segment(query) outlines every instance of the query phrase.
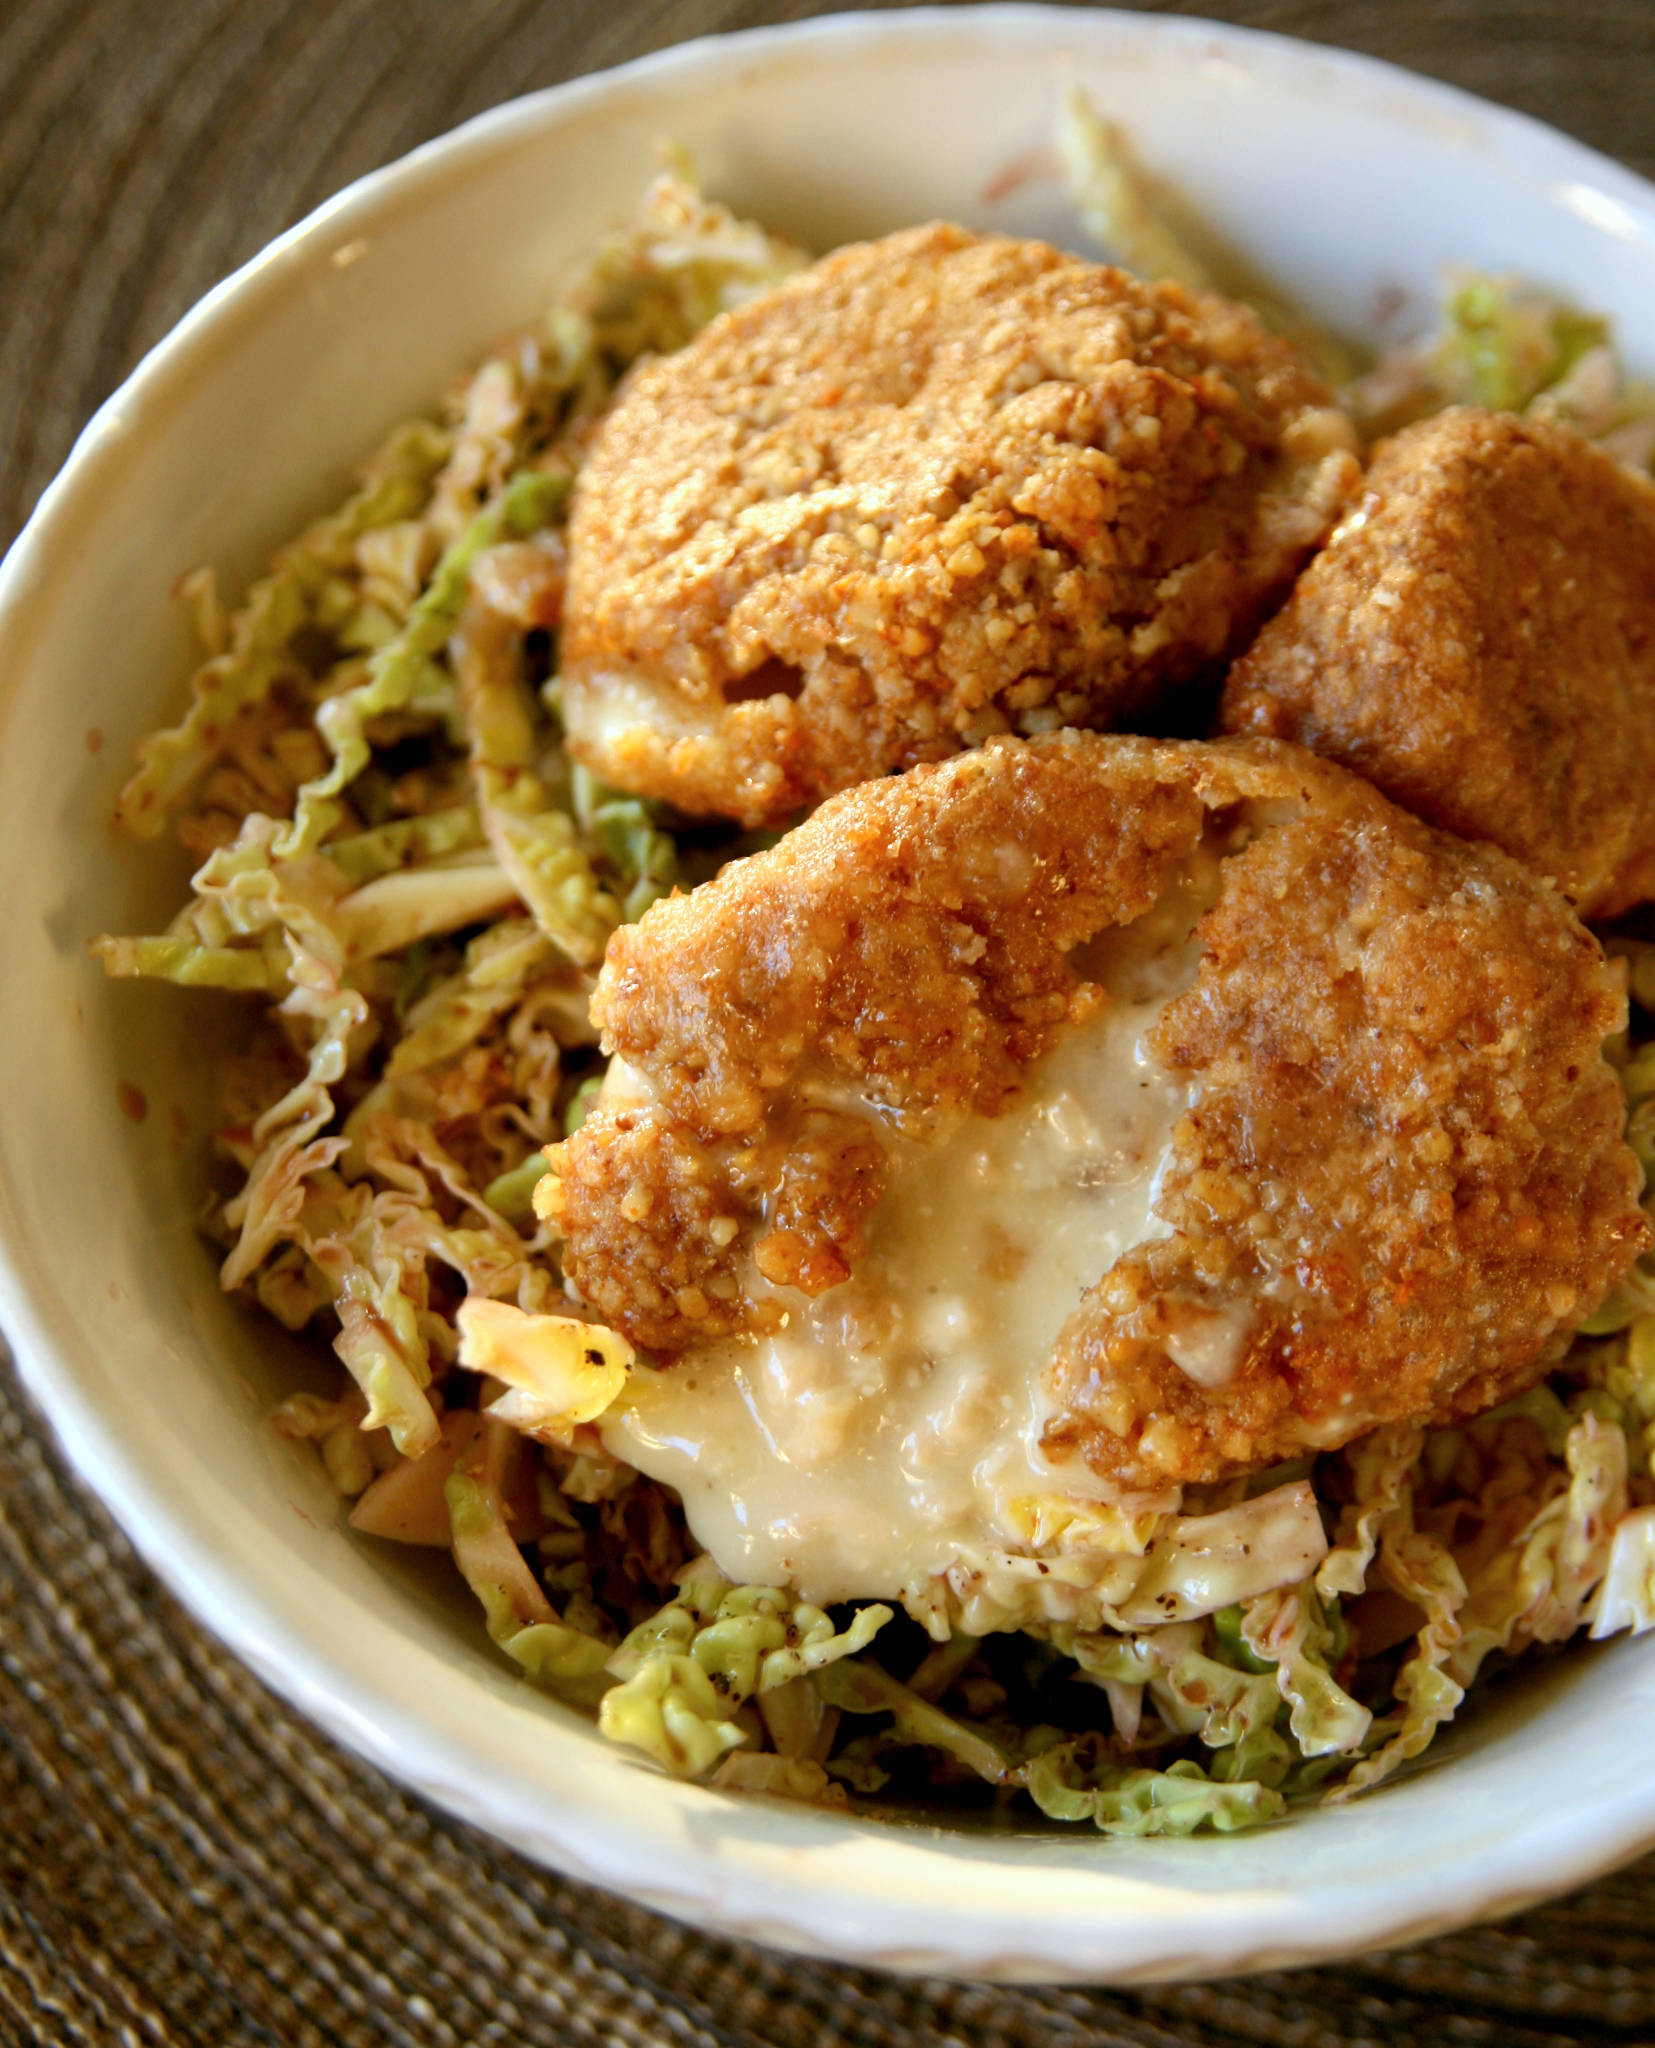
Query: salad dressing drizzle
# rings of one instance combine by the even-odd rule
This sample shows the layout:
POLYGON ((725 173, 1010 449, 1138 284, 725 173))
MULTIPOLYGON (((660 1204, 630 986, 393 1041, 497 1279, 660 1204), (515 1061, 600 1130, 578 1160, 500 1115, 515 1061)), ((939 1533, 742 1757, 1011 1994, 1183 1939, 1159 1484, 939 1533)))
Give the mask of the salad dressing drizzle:
POLYGON ((1063 1323, 1124 1250, 1167 1229, 1154 1212, 1158 1180, 1191 1089, 1152 1058, 1145 1037, 1171 996, 1193 979, 1200 953, 1192 928, 1217 891, 1217 856, 1201 853, 1182 883, 1144 918, 1091 944, 1083 968, 1107 990, 1094 1017, 1066 1028, 1000 1117, 970 1116, 939 1143, 923 1146, 883 1135, 896 1154, 890 1185, 867 1230, 867 1256, 851 1279, 812 1300, 790 1289, 764 1290, 787 1304, 788 1322, 773 1336, 719 1340, 688 1352, 666 1370, 637 1369, 602 1425, 608 1451, 679 1490, 695 1537, 737 1583, 792 1584, 813 1601, 897 1596, 985 1546, 1022 1547, 1034 1502, 1107 1496, 1085 1467, 1052 1464, 1039 1447, 1051 1408, 1043 1370, 1063 1323))

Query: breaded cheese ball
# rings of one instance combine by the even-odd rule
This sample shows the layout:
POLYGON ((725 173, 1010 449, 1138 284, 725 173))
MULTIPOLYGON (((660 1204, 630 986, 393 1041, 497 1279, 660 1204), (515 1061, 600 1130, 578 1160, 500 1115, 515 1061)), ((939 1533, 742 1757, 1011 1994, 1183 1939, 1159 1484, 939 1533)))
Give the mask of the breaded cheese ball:
POLYGON ((1301 356, 1240 305, 1066 257, 1049 246, 932 225, 844 249, 711 325, 682 351, 634 369, 598 430, 576 484, 560 667, 570 749, 607 780, 693 812, 773 825, 843 787, 1005 734, 1122 723, 1236 646, 1327 533, 1358 479, 1352 429, 1301 356))
POLYGON ((594 1311, 685 1373, 718 1342, 762 1340, 814 1320, 826 1332, 818 1373, 834 1374, 847 1332, 870 1358, 889 1329, 921 1373, 943 1369, 950 1339, 902 1296, 908 1273, 912 1179, 954 1146, 942 1182, 979 1180, 984 1218, 950 1205, 938 1228, 996 1232, 964 1256, 993 1331, 999 1286, 1027 1301, 1049 1255, 1079 1279, 1018 1374, 1043 1388, 1043 1450, 1129 1490, 1215 1479, 1344 1442, 1380 1422, 1470 1414, 1535 1380, 1647 1241, 1619 1083, 1601 1053, 1625 1006, 1596 942, 1552 889, 1502 853, 1432 831, 1347 772, 1273 742, 1162 743, 1070 732, 1010 741, 839 795, 780 842, 615 934, 593 1003, 620 1082, 552 1159, 537 1205, 562 1233, 565 1274, 594 1311), (1021 1163, 981 1143, 1018 1120, 1049 1165, 1036 1208, 1021 1163), (1135 1174, 1142 1213, 1115 1251, 1092 1219, 1114 1215, 1135 1174), (1124 1058, 1123 1093, 1089 1092, 1087 1061, 1124 1058), (1130 1145, 1113 1144, 1110 1121, 1134 1124, 1130 1145), (1107 1033, 1127 1016, 1137 1045, 1107 1033))
POLYGON ((1567 429, 1474 409, 1452 409, 1404 431, 1378 449, 1360 502, 1299 580, 1289 601, 1232 671, 1221 706, 1221 729, 1293 739, 1356 770, 1418 816, 1471 838, 1490 840, 1560 884, 1586 916, 1612 917, 1655 894, 1655 489, 1567 429))

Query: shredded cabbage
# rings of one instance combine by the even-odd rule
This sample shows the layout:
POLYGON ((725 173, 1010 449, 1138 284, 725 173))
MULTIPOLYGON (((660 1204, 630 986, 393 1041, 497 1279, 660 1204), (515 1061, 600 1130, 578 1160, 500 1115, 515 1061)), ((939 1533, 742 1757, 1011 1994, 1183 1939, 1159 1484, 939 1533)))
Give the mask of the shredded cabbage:
POLYGON ((1576 313, 1535 293, 1519 290, 1510 280, 1473 274, 1463 278, 1448 298, 1441 367, 1445 378, 1464 385, 1469 399, 1493 410, 1521 411, 1542 393, 1559 385, 1589 354, 1604 347, 1608 336, 1607 322, 1576 313))
POLYGON ((691 1777, 704 1775, 728 1751, 747 1740, 747 1731, 729 1716, 729 1704, 711 1675, 689 1655, 662 1652, 641 1665, 630 1677, 604 1694, 599 1714, 599 1730, 611 1740, 641 1751, 673 1774, 691 1777))
POLYGON ((1070 188, 1089 236, 1116 262, 1150 280, 1169 278, 1201 291, 1215 288, 1208 268, 1173 227, 1119 125, 1104 120, 1082 90, 1073 86, 1066 96, 1059 123, 1058 144, 1070 188))
POLYGON ((119 793, 118 822, 142 837, 153 837, 163 829, 168 810, 179 802, 216 756, 237 713, 263 700, 280 679, 296 670, 293 643, 301 628, 312 621, 317 598, 329 578, 343 571, 362 535, 414 516, 428 500, 433 480, 449 451, 447 436, 427 422, 413 422, 397 430, 365 468, 362 486, 337 512, 318 522, 283 550, 270 574, 252 587, 245 602, 222 630, 224 642, 193 677, 191 710, 180 724, 156 734, 140 746, 138 769, 119 793))
MULTIPOLYGON (((478 512, 462 536, 447 550, 400 631, 373 653, 364 682, 322 701, 315 722, 333 757, 327 773, 301 786, 292 817, 276 846, 286 859, 316 849, 344 815, 336 800, 342 790, 370 761, 372 749, 366 732, 370 719, 405 709, 431 673, 431 665, 444 648, 466 599, 471 561, 505 535, 524 536, 547 524, 567 497, 568 478, 529 470, 514 478, 499 498, 478 512)), ((439 675, 434 680, 439 693, 445 686, 439 675)))
POLYGON ((866 1606, 840 1631, 823 1611, 774 1588, 735 1587, 704 1557, 686 1573, 677 1599, 628 1635, 608 1660, 608 1670, 623 1682, 603 1698, 599 1728, 613 1739, 644 1751, 668 1768, 698 1776, 746 1735, 730 1715, 750 1699, 825 1670, 866 1647, 892 1613, 885 1605, 866 1606))
POLYGON ((501 1497, 473 1465, 456 1468, 447 1481, 446 1495, 456 1563, 482 1605, 491 1637, 537 1684, 574 1704, 591 1706, 606 1692, 606 1644, 566 1625, 555 1613, 507 1529, 501 1497))
POLYGON ((472 1296, 457 1310, 458 1362, 467 1369, 503 1382, 509 1391, 491 1403, 484 1412, 532 1436, 568 1442, 578 1427, 594 1420, 618 1397, 635 1355, 627 1340, 611 1329, 558 1315, 528 1314, 506 1302, 472 1296))
POLYGON ((1013 1502, 1009 1518, 1026 1540, 1025 1549, 973 1548, 937 1577, 904 1591, 906 1611, 940 1641, 957 1632, 979 1635, 1057 1625, 1081 1629, 1150 1627, 1205 1615, 1305 1575, 1322 1557, 1327 1545, 1313 1489, 1301 1479, 1210 1514, 1184 1516, 1123 1510, 1054 1497, 1013 1502))
POLYGON ((573 815, 558 806, 534 765, 541 746, 534 722, 533 698, 521 674, 518 638, 493 618, 459 627, 457 661, 461 705, 470 739, 471 764, 484 831, 501 867, 549 940, 582 966, 598 960, 622 913, 611 895, 601 887, 573 815))
POLYGON ((329 1285, 340 1322, 334 1348, 367 1400, 364 1428, 386 1427, 402 1455, 416 1458, 436 1445, 440 1429, 426 1392, 431 1380, 430 1349, 420 1315, 420 1291, 407 1262, 376 1241, 368 1206, 359 1199, 348 1198, 349 1206, 334 1230, 317 1236, 301 1230, 300 1239, 312 1263, 329 1285))
POLYGON ((1175 1517, 1147 1548, 1145 1568, 1117 1609, 1118 1624, 1126 1628, 1204 1616, 1300 1577, 1320 1564, 1327 1547, 1313 1488, 1300 1479, 1213 1514, 1175 1517))
POLYGON ((1012 1756, 990 1736, 907 1687, 870 1661, 857 1661, 833 1666, 817 1675, 817 1689, 828 1704, 853 1714, 890 1714, 893 1745, 927 1748, 951 1758, 974 1776, 993 1785, 1008 1782, 1014 1767, 1012 1756))
POLYGON ((1581 1625, 1588 1600, 1607 1570, 1614 1530, 1627 1508, 1627 1441, 1624 1429, 1587 1411, 1569 1430, 1566 1446, 1566 1475, 1549 1471, 1540 1482, 1545 1498, 1510 1540, 1476 1563, 1467 1577, 1458 1641, 1444 1661, 1447 1674, 1464 1689, 1492 1651, 1513 1652, 1533 1642, 1562 1642, 1581 1625))
POLYGON ((1281 1793, 1259 1782, 1225 1783, 1212 1781, 1192 1759, 1177 1760, 1163 1770, 1131 1766, 1105 1754, 1100 1756, 1084 1741, 1059 1743, 1022 1767, 1020 1781, 1040 1810, 1052 1818, 1069 1822, 1091 1821, 1105 1835, 1132 1837, 1191 1834, 1206 1826, 1217 1832, 1231 1832, 1277 1818, 1287 1809, 1281 1793))
POLYGON ((325 858, 355 887, 401 870, 477 849, 484 841, 476 804, 461 803, 423 815, 392 821, 355 835, 330 841, 325 858))
POLYGON ((1348 406, 1370 435, 1387 432, 1449 404, 1466 404, 1524 413, 1566 425, 1638 473, 1648 473, 1655 456, 1655 387, 1626 377, 1611 343, 1607 323, 1510 277, 1462 271, 1448 281, 1439 330, 1389 353, 1343 393, 1348 406))
MULTIPOLYGON (((1218 1752, 1207 1767, 1211 1775, 1232 1782, 1254 1781, 1271 1786, 1279 1785, 1295 1755, 1278 1729, 1282 1703, 1273 1674, 1258 1675, 1200 1650, 1173 1643, 1162 1648, 1151 1641, 1150 1670, 1143 1687, 1162 1725, 1176 1735, 1197 1737, 1206 1748, 1218 1752)), ((1116 1732, 1129 1741, 1143 1730, 1140 1717, 1127 1734, 1116 1714, 1116 1732)))
POLYGON ((578 762, 572 770, 571 789, 575 816, 588 839, 601 850, 620 896, 620 915, 625 922, 637 921, 653 902, 670 892, 678 876, 677 847, 670 834, 658 828, 647 802, 611 788, 578 762))
POLYGON ((1625 1628, 1637 1636, 1655 1625, 1655 1508, 1647 1507, 1629 1512, 1614 1527, 1604 1575, 1592 1613, 1590 1636, 1598 1641, 1625 1628))
POLYGON ((1167 278, 1198 291, 1222 290, 1252 306, 1266 324, 1296 343, 1332 383, 1344 383, 1354 371, 1354 354, 1346 344, 1266 288, 1231 251, 1222 249, 1200 223, 1175 226, 1176 201, 1143 169, 1123 129, 1101 117, 1085 93, 1075 86, 1069 90, 1059 121, 1057 141, 1069 188, 1089 237, 1110 260, 1152 282, 1167 278), (1208 254, 1198 254, 1191 238, 1198 237, 1208 254))
POLYGON ((848 1802, 843 1788, 835 1783, 819 1760, 737 1750, 723 1756, 710 1780, 715 1787, 748 1794, 756 1792, 807 1803, 844 1807, 848 1802))
POLYGON ((1308 1583, 1268 1593, 1248 1604, 1241 1625, 1242 1640, 1257 1660, 1274 1664, 1278 1690, 1290 1708, 1289 1726, 1302 1755, 1310 1757, 1359 1749, 1374 1718, 1335 1682, 1328 1665, 1338 1640, 1313 1583, 1308 1583))

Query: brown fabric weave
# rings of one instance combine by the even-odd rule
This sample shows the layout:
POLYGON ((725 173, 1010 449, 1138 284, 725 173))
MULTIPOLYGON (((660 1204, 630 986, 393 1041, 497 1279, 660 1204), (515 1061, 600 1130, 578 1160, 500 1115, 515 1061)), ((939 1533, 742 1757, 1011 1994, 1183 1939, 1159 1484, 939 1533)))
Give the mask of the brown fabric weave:
MULTIPOLYGON (((690 1933, 600 1893, 553 1878, 413 1799, 318 1736, 188 1621, 68 1471, 0 1351, 0 2043, 309 2048, 501 2043, 646 2048, 1182 2048, 1655 2043, 1655 1860, 1522 1920, 1342 1969, 1137 1993, 1006 1991, 894 1980, 788 1960, 690 1933)), ((213 280, 341 184, 503 97, 694 34, 818 11, 802 0, 298 0, 0 0, 0 543, 10 538, 93 405, 213 280)), ((1647 169, 1655 163, 1655 47, 1648 0, 1208 0, 1207 12, 1384 54, 1534 111, 1647 169)))

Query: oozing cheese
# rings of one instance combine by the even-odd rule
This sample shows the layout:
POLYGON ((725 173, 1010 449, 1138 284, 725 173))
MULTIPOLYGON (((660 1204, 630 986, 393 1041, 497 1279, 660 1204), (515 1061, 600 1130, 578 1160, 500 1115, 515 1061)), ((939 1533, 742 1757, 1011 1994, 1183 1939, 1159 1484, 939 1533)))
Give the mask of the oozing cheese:
MULTIPOLYGON (((1124 1250, 1166 1229, 1153 1212, 1157 1182, 1189 1091, 1149 1057, 1144 1037, 1170 996, 1192 979, 1199 953, 1190 930, 1213 893, 1215 861, 1144 919, 1092 946, 1085 965, 1111 997, 1093 1019, 1067 1028, 1002 1116, 968 1118, 939 1145, 900 1145, 887 1191, 867 1230, 868 1255, 850 1280, 814 1299, 783 1289, 788 1321, 775 1336, 705 1344, 663 1371, 638 1368, 602 1427, 610 1451, 680 1491, 694 1536, 734 1580, 791 1584, 814 1600, 901 1595, 982 1544, 1017 1544, 1031 1498, 1098 1497, 1100 1486, 1082 1468, 1054 1468, 1039 1449, 1050 1408, 1043 1371, 1063 1322, 1124 1250)), ((1191 1373, 1206 1380, 1221 1361, 1206 1351, 1191 1373)))

